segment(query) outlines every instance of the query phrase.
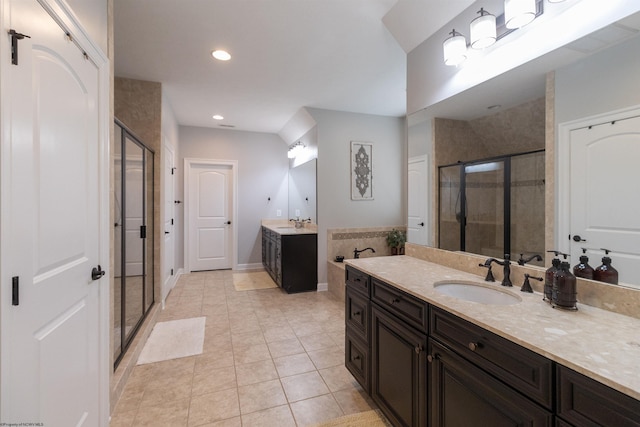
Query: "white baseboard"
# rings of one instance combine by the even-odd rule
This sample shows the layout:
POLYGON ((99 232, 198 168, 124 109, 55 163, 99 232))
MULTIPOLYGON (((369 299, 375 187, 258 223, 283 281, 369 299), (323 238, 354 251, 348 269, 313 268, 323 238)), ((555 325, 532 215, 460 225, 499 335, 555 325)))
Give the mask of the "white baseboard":
POLYGON ((317 286, 317 291, 319 292, 328 291, 328 283, 318 283, 317 286))
POLYGON ((247 271, 254 270, 252 271, 260 270, 264 270, 263 264, 261 263, 251 263, 249 264, 238 264, 236 270, 234 271, 247 271))
POLYGON ((167 290, 165 295, 163 295, 161 303, 161 309, 164 311, 166 298, 167 298, 171 291, 175 286, 176 285, 179 278, 184 272, 183 268, 180 268, 175 272, 171 280, 171 283, 167 290))

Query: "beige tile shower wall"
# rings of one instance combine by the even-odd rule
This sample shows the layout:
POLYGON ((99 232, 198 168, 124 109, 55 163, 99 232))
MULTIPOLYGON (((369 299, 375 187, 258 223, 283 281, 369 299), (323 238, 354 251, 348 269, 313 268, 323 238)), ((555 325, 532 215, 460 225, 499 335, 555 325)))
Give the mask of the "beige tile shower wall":
POLYGON ((354 259, 354 249, 357 248, 360 250, 371 246, 376 252, 372 253, 368 251, 360 254, 361 258, 376 256, 386 256, 391 255, 391 251, 386 242, 386 238, 389 232, 394 228, 406 232, 406 226, 392 226, 388 227, 327 229, 327 261, 335 260, 335 257, 339 255, 343 256, 347 259, 354 259))
MULTIPOLYGON (((578 305, 583 304, 633 317, 640 318, 640 289, 631 288, 607 284, 590 280, 577 279, 577 297, 578 305)), ((483 263, 486 257, 462 252, 454 252, 408 243, 406 247, 406 255, 477 275, 481 281, 486 273, 486 269, 477 265, 483 263)), ((544 278, 545 267, 523 266, 512 264, 510 277, 514 287, 520 288, 524 280, 524 274, 527 273, 533 276, 544 278)), ((531 280, 531 284, 535 292, 543 293, 543 282, 531 280)), ((501 281, 503 277, 502 270, 496 266, 493 270, 496 281, 501 281)))

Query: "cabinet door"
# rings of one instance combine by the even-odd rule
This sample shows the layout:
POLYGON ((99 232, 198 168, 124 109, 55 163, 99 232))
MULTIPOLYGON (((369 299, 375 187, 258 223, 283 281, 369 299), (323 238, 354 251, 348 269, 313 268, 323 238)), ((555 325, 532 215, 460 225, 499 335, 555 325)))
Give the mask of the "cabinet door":
POLYGON ((397 318, 376 305, 372 303, 372 383, 371 396, 394 425, 401 426, 426 426, 426 356, 425 352, 426 344, 426 335, 418 332, 397 318))
POLYGON ((496 427, 516 427, 520 426, 541 427, 552 427, 554 418, 551 413, 518 393, 433 339, 429 339, 429 413, 432 427, 452 427, 482 425, 496 427))
POLYGON ((556 376, 558 389, 557 396, 557 415, 573 425, 581 427, 609 426, 622 427, 640 427, 640 401, 624 394, 568 368, 558 365, 556 376))

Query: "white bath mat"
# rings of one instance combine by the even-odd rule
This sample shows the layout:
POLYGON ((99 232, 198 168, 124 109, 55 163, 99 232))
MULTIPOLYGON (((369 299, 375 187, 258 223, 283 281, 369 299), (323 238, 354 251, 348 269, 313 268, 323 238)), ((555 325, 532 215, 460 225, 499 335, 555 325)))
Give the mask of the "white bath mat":
POLYGON ((205 317, 193 318, 162 322, 156 323, 138 359, 138 365, 151 363, 202 354, 205 331, 205 317))
POLYGON ((267 272, 251 272, 247 273, 233 273, 233 280, 234 286, 237 291, 242 291, 263 289, 276 288, 277 286, 275 282, 271 278, 267 272))

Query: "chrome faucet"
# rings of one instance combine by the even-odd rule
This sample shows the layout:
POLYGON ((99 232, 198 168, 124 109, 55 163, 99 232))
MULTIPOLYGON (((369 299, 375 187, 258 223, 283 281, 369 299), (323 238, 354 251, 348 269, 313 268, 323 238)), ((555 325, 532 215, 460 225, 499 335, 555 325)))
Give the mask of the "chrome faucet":
POLYGON ((525 259, 523 256, 523 254, 520 254, 520 259, 518 260, 518 264, 522 266, 528 263, 534 259, 537 261, 543 261, 543 259, 541 255, 537 254, 535 254, 530 257, 525 259))
POLYGON ((356 247, 354 250, 354 259, 359 259, 360 253, 364 252, 368 250, 369 250, 373 253, 375 253, 375 251, 373 248, 369 247, 361 250, 358 250, 356 247))
POLYGON ((504 261, 499 261, 494 258, 488 258, 485 262, 483 266, 490 267, 492 262, 503 266, 503 279, 500 285, 509 287, 513 286, 510 277, 510 255, 505 253, 504 257, 504 261))

